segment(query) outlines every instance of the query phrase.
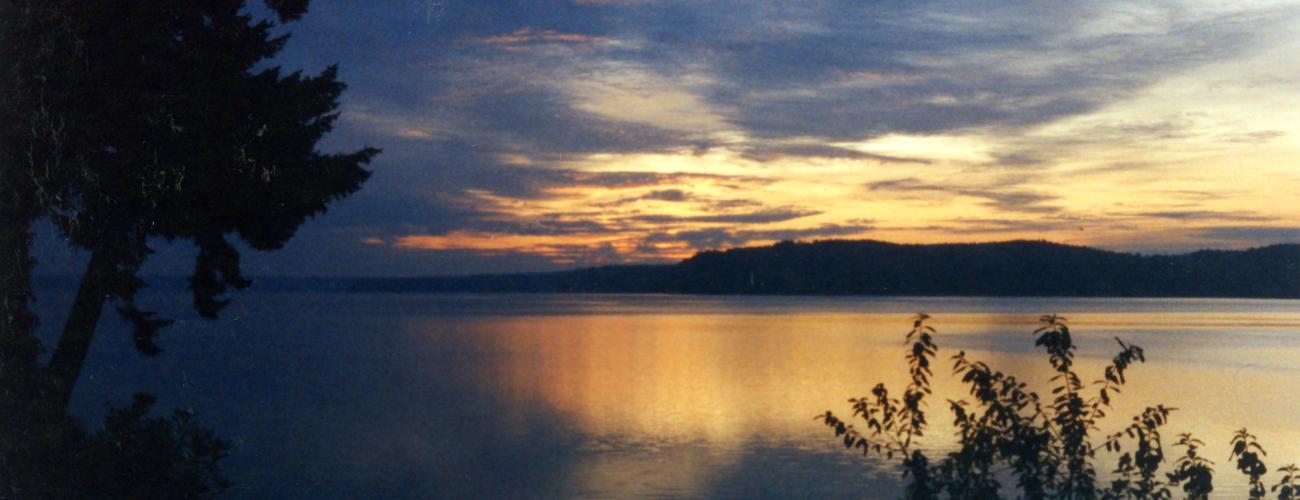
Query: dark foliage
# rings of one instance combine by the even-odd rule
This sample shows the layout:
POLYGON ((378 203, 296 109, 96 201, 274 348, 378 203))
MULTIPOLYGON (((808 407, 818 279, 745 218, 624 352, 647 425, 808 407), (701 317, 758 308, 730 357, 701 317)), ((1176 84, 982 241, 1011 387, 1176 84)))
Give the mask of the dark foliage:
MULTIPOLYGON (((1015 377, 968 358, 964 351, 952 356, 954 373, 968 389, 973 401, 948 400, 957 431, 958 449, 933 462, 912 440, 923 435, 926 425, 923 399, 931 394, 929 365, 939 349, 933 339, 934 329, 924 323, 930 316, 919 314, 906 338, 909 346, 906 356, 911 380, 901 400, 892 398, 883 384, 874 386, 869 397, 850 399, 854 414, 843 420, 830 411, 816 417, 833 430, 846 448, 897 460, 905 484, 905 499, 955 498, 997 498, 1146 499, 1171 498, 1173 488, 1180 488, 1189 499, 1207 498, 1213 490, 1213 463, 1199 454, 1202 442, 1185 433, 1171 446, 1185 449, 1183 455, 1173 461, 1171 472, 1159 474, 1166 461, 1161 432, 1174 409, 1159 405, 1148 407, 1125 428, 1104 438, 1097 448, 1091 435, 1110 410, 1111 400, 1125 383, 1125 373, 1133 364, 1146 361, 1142 348, 1118 340, 1120 350, 1103 372, 1103 378, 1085 385, 1073 368, 1075 346, 1064 318, 1054 315, 1042 316, 1042 326, 1035 331, 1037 346, 1044 349, 1054 372, 1050 399, 1043 399, 1015 377), (1108 485, 1098 480, 1096 457, 1098 450, 1117 455, 1117 466, 1108 485), (1015 490, 1004 492, 1002 481, 1007 477, 1015 478, 1015 490), (859 431, 851 421, 866 424, 866 431, 859 431)), ((1263 449, 1244 428, 1235 434, 1231 458, 1250 480, 1250 498, 1265 497, 1263 449)), ((1294 464, 1279 469, 1286 474, 1272 488, 1280 498, 1293 498, 1296 493, 1294 464)))
MULTIPOLYGON (((189 285, 197 311, 211 318, 227 303, 221 297, 227 290, 248 287, 229 237, 234 234, 257 250, 281 247, 307 218, 323 212, 329 203, 357 190, 369 175, 362 167, 378 152, 370 147, 352 153, 326 154, 315 151, 316 143, 332 129, 343 84, 337 81, 334 66, 313 77, 264 65, 286 44, 288 36, 271 34, 276 23, 247 15, 243 1, 204 1, 122 0, 101 2, 4 0, 4 40, 16 42, 8 49, 3 92, 7 125, 0 140, 5 151, 5 189, 17 218, 11 234, 20 236, 36 217, 50 217, 72 244, 92 252, 91 260, 51 365, 68 386, 75 381, 103 302, 118 298, 122 316, 134 324, 136 343, 147 354, 157 353, 154 336, 167 323, 137 308, 134 296, 144 283, 135 275, 150 252, 150 239, 189 239, 200 248, 189 285)), ((305 11, 306 1, 268 2, 282 21, 296 19, 305 11)))
POLYGON ((1251 435, 1244 427, 1236 432, 1232 441, 1233 448, 1230 459, 1235 460, 1237 469, 1250 478, 1250 498, 1264 498, 1266 490, 1261 478, 1267 471, 1267 467, 1262 461, 1261 457, 1267 454, 1258 443, 1255 436, 1251 435))
POLYGON ((192 412, 177 411, 167 417, 150 417, 153 397, 137 394, 131 405, 113 410, 99 429, 92 433, 83 432, 79 423, 66 417, 30 423, 23 446, 8 447, 3 466, 6 476, 0 479, 0 498, 173 499, 213 498, 231 486, 218 469, 218 462, 226 456, 229 444, 215 437, 212 431, 199 427, 192 412))
MULTIPOLYGON (((253 18, 242 0, 0 0, 0 497, 137 498, 201 498, 226 488, 215 467, 226 446, 182 412, 164 419, 147 417, 152 400, 139 397, 130 407, 115 411, 99 432, 88 434, 65 411, 104 305, 111 300, 134 327, 134 343, 143 354, 158 354, 155 335, 170 322, 138 307, 134 298, 144 283, 136 275, 156 238, 190 240, 200 249, 189 282, 195 307, 204 317, 214 317, 226 303, 223 293, 247 287, 231 237, 237 237, 256 250, 273 250, 283 245, 303 222, 359 188, 370 174, 363 168, 378 151, 372 148, 337 154, 318 153, 315 145, 333 126, 342 85, 333 66, 318 75, 287 73, 266 63, 287 43, 288 35, 273 35, 275 20, 253 18), (37 365, 43 347, 33 333, 37 319, 31 311, 32 227, 40 219, 51 219, 70 243, 92 255, 49 365, 37 365)), ((308 0, 265 0, 276 20, 286 22, 302 17, 308 0)))

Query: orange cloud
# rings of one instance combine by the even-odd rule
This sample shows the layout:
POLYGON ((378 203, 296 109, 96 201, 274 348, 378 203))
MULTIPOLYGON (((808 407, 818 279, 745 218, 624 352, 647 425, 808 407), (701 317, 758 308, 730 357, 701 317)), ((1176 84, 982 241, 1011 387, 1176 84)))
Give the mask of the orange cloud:
POLYGON ((614 264, 652 260, 675 260, 687 258, 695 251, 683 242, 659 242, 647 244, 639 234, 614 233, 607 234, 526 235, 472 231, 455 231, 444 235, 408 235, 397 238, 394 243, 395 247, 408 250, 467 250, 484 255, 497 255, 513 253, 523 253, 539 255, 560 265, 595 265, 614 264))

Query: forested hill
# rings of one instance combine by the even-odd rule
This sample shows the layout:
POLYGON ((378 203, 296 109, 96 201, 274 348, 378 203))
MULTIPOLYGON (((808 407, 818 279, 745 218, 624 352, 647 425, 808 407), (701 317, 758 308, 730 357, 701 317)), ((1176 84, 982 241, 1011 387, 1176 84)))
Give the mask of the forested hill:
POLYGON ((1137 255, 1043 242, 1021 241, 980 244, 907 245, 873 241, 784 242, 769 246, 701 252, 675 265, 645 266, 612 266, 548 273, 352 280, 348 289, 357 292, 627 292, 734 294, 916 295, 1223 297, 1300 298, 1300 244, 1285 244, 1240 251, 1205 250, 1181 255, 1137 255))

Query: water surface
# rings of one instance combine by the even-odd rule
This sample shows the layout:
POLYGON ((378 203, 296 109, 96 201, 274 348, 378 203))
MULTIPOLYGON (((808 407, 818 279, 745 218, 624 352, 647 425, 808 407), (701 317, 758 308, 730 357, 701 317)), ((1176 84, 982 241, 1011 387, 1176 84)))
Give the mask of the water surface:
MULTIPOLYGON (((848 417, 848 397, 865 395, 879 381, 900 392, 906 384, 902 344, 913 312, 930 312, 942 358, 925 446, 938 454, 952 446, 946 399, 965 395, 947 375, 947 358, 959 350, 1043 387, 1051 369, 1031 343, 1038 314, 1062 313, 1074 329, 1085 380, 1100 378, 1100 368, 1118 348, 1114 336, 1145 347, 1149 362, 1133 369, 1107 430, 1157 402, 1178 408, 1165 434, 1193 431, 1208 443, 1207 455, 1217 463, 1216 493, 1239 495, 1243 481, 1227 461, 1229 435, 1247 426, 1267 447, 1269 468, 1300 459, 1300 367, 1300 301, 1192 299, 1128 299, 715 297, 636 295, 431 295, 248 293, 239 295, 219 322, 195 319, 183 297, 158 296, 147 299, 182 321, 165 331, 163 355, 153 360, 133 353, 124 325, 107 313, 74 400, 78 413, 93 421, 137 390, 158 394, 161 408, 190 408, 236 446, 225 467, 236 485, 232 497, 287 498, 522 496, 571 497, 687 496, 887 496, 899 487, 892 467, 842 450, 814 416, 828 409, 848 417)), ((41 301, 43 318, 57 318, 67 305, 56 297, 41 301)))

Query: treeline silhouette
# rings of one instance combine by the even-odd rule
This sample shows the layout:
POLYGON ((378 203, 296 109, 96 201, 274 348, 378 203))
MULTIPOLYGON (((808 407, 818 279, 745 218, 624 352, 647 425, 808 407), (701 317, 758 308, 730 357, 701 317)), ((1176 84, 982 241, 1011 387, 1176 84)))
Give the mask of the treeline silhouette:
POLYGON ((704 251, 675 265, 607 266, 561 272, 438 277, 349 280, 346 289, 357 292, 632 292, 722 294, 922 295, 1300 298, 1300 244, 1284 244, 1239 251, 1206 250, 1180 255, 1139 255, 1037 241, 1015 241, 995 243, 916 245, 869 241, 832 240, 811 242, 784 241, 770 246, 704 251))
MULTIPOLYGON (((1190 499, 1206 499, 1214 490, 1214 463, 1201 453, 1204 443, 1186 432, 1170 442, 1179 456, 1167 459, 1163 431, 1175 409, 1158 404, 1132 416, 1130 424, 1115 432, 1103 435, 1098 426, 1112 412, 1111 401, 1119 396, 1129 368, 1146 361, 1144 349, 1117 339, 1120 349, 1097 381, 1089 382, 1074 368, 1076 346, 1063 316, 1043 315, 1034 343, 1046 353, 1053 373, 1050 396, 1042 397, 1014 375, 999 371, 961 351, 951 357, 953 377, 960 377, 972 401, 947 399, 958 442, 956 450, 937 456, 917 444, 928 428, 927 405, 932 395, 931 380, 939 349, 935 340, 936 330, 926 323, 930 316, 918 313, 905 340, 910 382, 900 396, 878 383, 869 396, 851 399, 852 417, 842 418, 829 411, 817 416, 847 448, 896 462, 905 484, 903 499, 1019 497, 1024 498, 1114 499, 1167 499, 1178 488, 1190 499), (1097 458, 1099 451, 1118 458, 1108 480, 1100 479, 1097 458), (1008 491, 1004 482, 1013 479, 1015 486, 1008 491), (1172 470, 1160 470, 1170 461, 1172 470)), ((1244 427, 1233 434, 1229 462, 1249 479, 1248 498, 1294 499, 1300 494, 1300 471, 1294 463, 1277 468, 1270 487, 1264 478, 1270 471, 1264 460, 1267 452, 1244 427)))

